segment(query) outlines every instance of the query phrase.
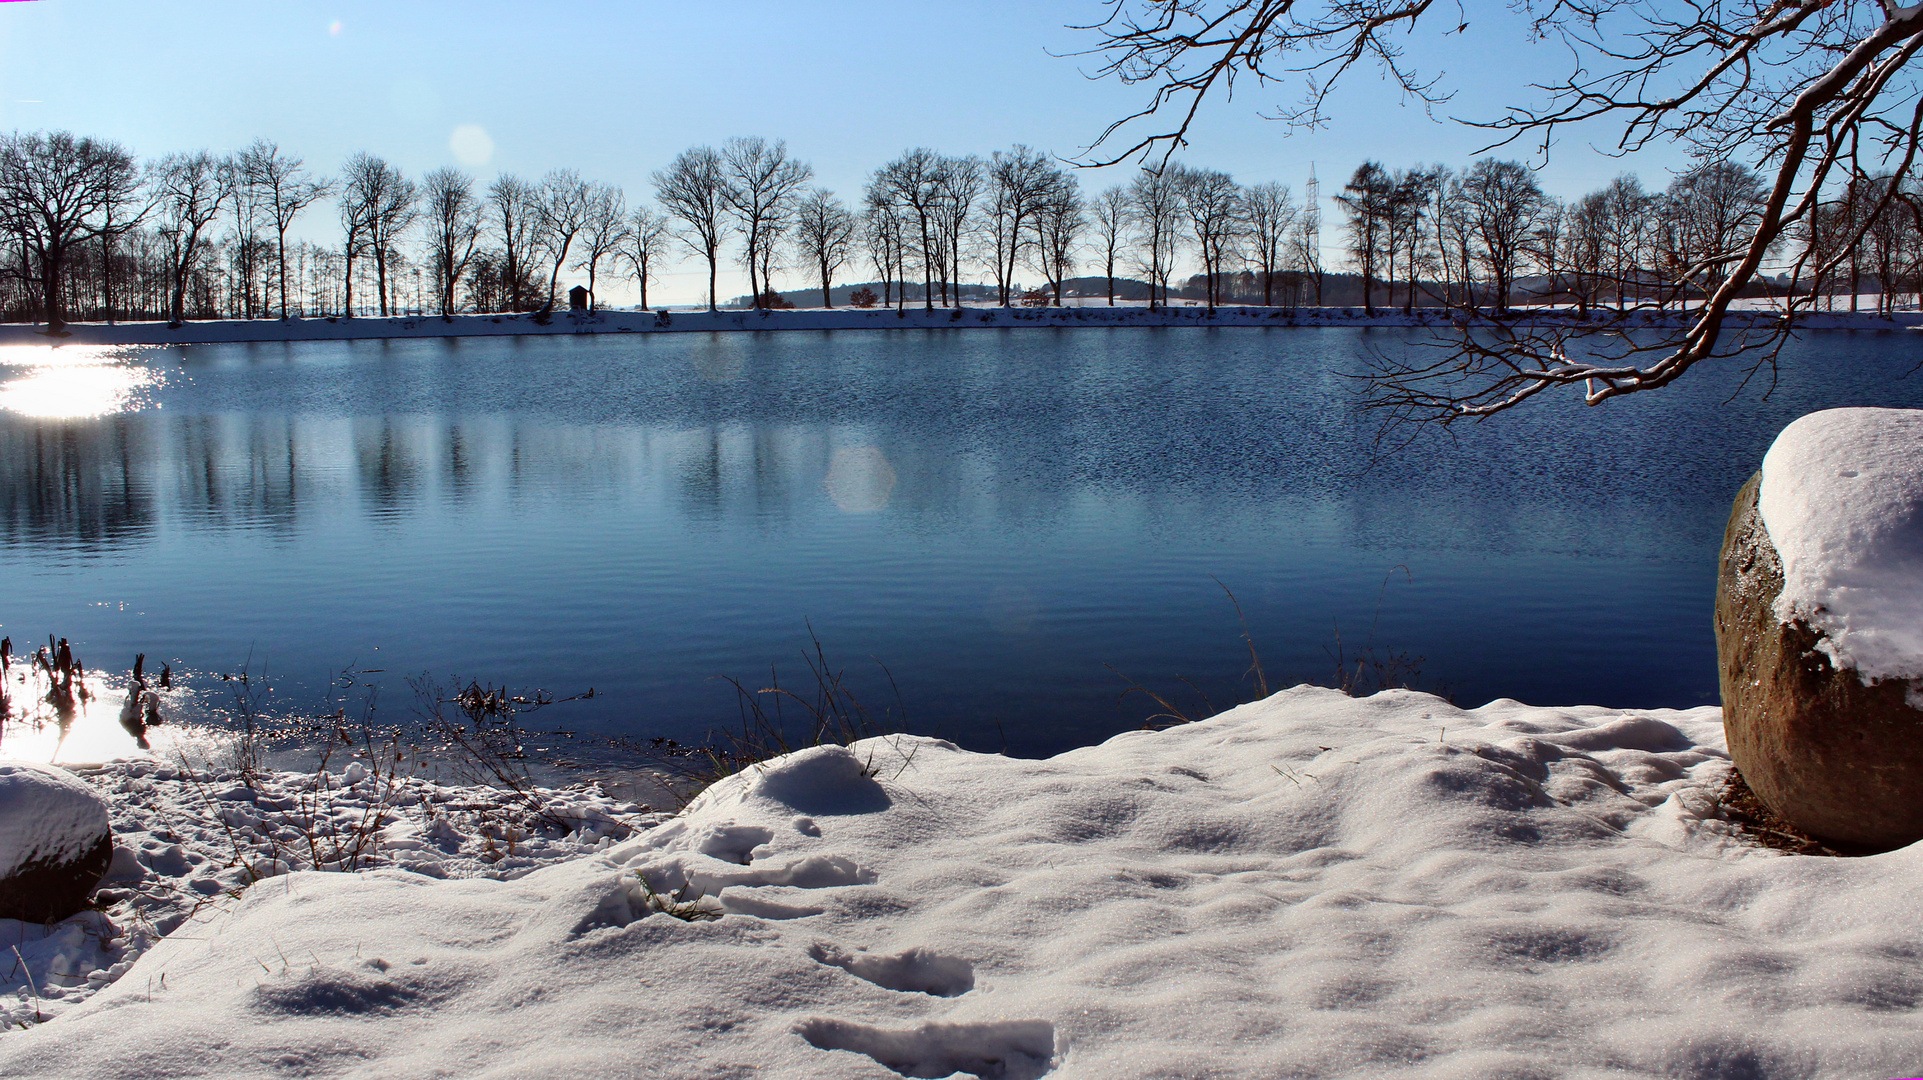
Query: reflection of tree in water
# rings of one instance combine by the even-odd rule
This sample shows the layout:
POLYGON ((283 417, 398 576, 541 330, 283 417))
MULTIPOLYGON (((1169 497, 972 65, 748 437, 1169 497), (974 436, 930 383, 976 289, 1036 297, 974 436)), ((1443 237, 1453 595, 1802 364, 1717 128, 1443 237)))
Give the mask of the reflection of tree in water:
POLYGON ((291 532, 296 522, 301 461, 294 421, 281 416, 192 416, 150 421, 173 428, 167 441, 175 447, 176 505, 192 520, 217 528, 266 528, 279 533, 291 532))
POLYGON ((234 516, 250 525, 266 525, 277 531, 291 531, 295 521, 299 494, 299 436, 291 420, 285 417, 250 418, 247 422, 247 472, 244 480, 237 484, 232 497, 234 516))
POLYGON ((448 426, 443 458, 448 490, 457 501, 463 500, 473 493, 475 482, 472 455, 468 437, 459 423, 455 423, 448 426))
POLYGON ((421 483, 421 468, 417 452, 408 445, 407 435, 391 419, 383 418, 376 433, 357 423, 354 437, 356 457, 362 490, 370 499, 377 514, 386 515, 400 512, 408 501, 418 494, 421 483))
POLYGON ((138 426, 125 416, 93 420, 0 420, 0 534, 9 542, 52 542, 104 547, 148 538, 154 529, 156 515, 150 478, 139 477, 135 462, 145 456, 134 447, 139 435, 138 426))
POLYGON ((720 431, 708 426, 697 433, 687 451, 681 456, 678 472, 681 508, 687 516, 710 520, 721 516, 723 488, 723 463, 720 431))

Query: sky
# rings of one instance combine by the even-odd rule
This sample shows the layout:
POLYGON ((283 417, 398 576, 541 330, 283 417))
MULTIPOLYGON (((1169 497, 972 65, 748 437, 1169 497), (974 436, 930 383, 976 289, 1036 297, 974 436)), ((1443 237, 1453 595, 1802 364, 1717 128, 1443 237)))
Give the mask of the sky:
MULTIPOLYGON (((747 134, 784 139, 824 185, 855 201, 869 171, 912 146, 979 155, 1020 142, 1078 161, 1106 124, 1138 108, 1146 90, 1088 77, 1099 61, 1074 54, 1096 39, 1075 27, 1105 15, 1101 0, 716 0, 707 3, 581 0, 565 4, 388 2, 75 0, 0 2, 0 129, 61 130, 118 141, 143 158, 191 148, 230 152, 264 136, 325 174, 359 150, 387 158, 410 176, 453 164, 487 182, 504 171, 532 179, 559 167, 623 187, 631 202, 651 196, 650 175, 687 147, 747 134)), ((1528 83, 1555 77, 1566 60, 1553 46, 1529 43, 1507 2, 1464 0, 1465 33, 1439 36, 1456 12, 1406 42, 1410 60, 1455 95, 1441 111, 1403 100, 1373 69, 1358 69, 1332 100, 1331 125, 1302 133, 1262 116, 1298 98, 1299 85, 1241 86, 1234 98, 1209 103, 1180 159, 1229 172, 1244 183, 1279 180, 1299 193, 1313 166, 1328 197, 1365 157, 1396 167, 1436 161, 1463 167, 1488 137, 1447 117, 1493 118, 1505 104, 1539 100, 1528 83)), ((1573 198, 1629 168, 1657 188, 1685 161, 1662 149, 1624 160, 1596 152, 1585 139, 1609 142, 1607 127, 1561 140, 1539 174, 1546 191, 1573 198)), ((705 289, 705 273, 691 263, 676 268, 659 290, 670 303, 693 303, 705 289)), ((319 243, 335 239, 332 212, 308 216, 295 232, 319 243)), ((1127 179, 1126 166, 1081 173, 1087 191, 1127 179)), ((1324 206, 1324 241, 1334 255, 1334 207, 1324 206)), ((1528 147, 1498 152, 1526 160, 1528 147)))

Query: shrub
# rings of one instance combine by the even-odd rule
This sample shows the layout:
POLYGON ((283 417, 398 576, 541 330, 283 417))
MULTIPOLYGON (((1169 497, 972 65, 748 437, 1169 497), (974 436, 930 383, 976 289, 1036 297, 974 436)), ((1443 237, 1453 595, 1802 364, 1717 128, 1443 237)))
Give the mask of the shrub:
POLYGON ((855 306, 861 308, 872 308, 878 303, 879 298, 873 290, 867 287, 862 287, 851 294, 849 300, 855 306))
POLYGON ((795 305, 770 287, 760 295, 760 306, 764 309, 793 309, 795 305))

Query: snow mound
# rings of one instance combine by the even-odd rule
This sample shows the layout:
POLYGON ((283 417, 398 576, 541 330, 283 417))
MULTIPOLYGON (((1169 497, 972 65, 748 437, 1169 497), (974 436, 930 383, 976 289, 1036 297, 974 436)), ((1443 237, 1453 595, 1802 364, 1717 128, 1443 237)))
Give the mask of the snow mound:
POLYGON ((1809 414, 1791 423, 1779 435, 1764 458, 1758 505, 1765 527, 1782 561, 1784 585, 1774 608, 1780 621, 1802 620, 1824 635, 1818 646, 1840 669, 1855 669, 1865 683, 1892 678, 1923 679, 1923 411, 1848 407, 1809 414))
POLYGON ((68 862, 82 857, 97 845, 111 827, 107 802, 91 787, 62 768, 25 761, 0 761, 0 878, 11 876, 30 861, 68 862))
POLYGON ((687 813, 632 838, 501 881, 403 872, 283 874, 251 885, 226 910, 160 942, 110 987, 51 1022, 0 1040, 0 1075, 285 1076, 1000 1078, 1004 1080, 1327 1077, 1849 1077, 1901 1075, 1923 1057, 1916 881, 1923 847, 1854 860, 1786 856, 1747 844, 1720 815, 1715 795, 1728 775, 1718 712, 1534 708, 1508 700, 1465 711, 1429 695, 1390 691, 1365 700, 1301 687, 1192 726, 1138 733, 1038 762, 965 752, 937 740, 902 737, 803 752, 716 784, 687 813))

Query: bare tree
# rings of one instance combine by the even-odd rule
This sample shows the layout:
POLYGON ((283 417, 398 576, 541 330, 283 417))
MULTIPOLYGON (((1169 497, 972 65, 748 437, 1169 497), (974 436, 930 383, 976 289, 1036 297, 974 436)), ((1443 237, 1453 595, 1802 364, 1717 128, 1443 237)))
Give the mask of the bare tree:
POLYGON ((1260 275, 1264 306, 1274 306, 1274 281, 1288 259, 1288 239, 1296 225, 1299 213, 1287 186, 1273 182, 1254 184, 1247 191, 1245 202, 1248 236, 1254 261, 1260 275))
POLYGON ((749 274, 753 307, 760 308, 763 283, 760 269, 771 263, 770 233, 779 232, 795 199, 813 174, 812 166, 790 157, 784 141, 754 137, 728 139, 720 153, 724 183, 720 194, 744 240, 743 258, 749 274))
POLYGON ((826 188, 815 188, 799 201, 794 214, 797 244, 801 255, 819 272, 823 308, 832 307, 831 290, 833 273, 851 256, 856 233, 855 218, 845 205, 826 188))
POLYGON ((451 168, 442 168, 429 173, 423 179, 423 194, 429 231, 428 242, 437 302, 443 318, 449 317, 455 309, 459 283, 473 260, 481 231, 480 204, 474 193, 472 176, 451 168))
POLYGON ((311 178, 304 168, 302 159, 282 152, 275 142, 263 139, 250 144, 238 157, 239 179, 252 201, 257 203, 274 231, 280 316, 288 318, 288 275, 286 235, 299 213, 332 192, 328 181, 311 178))
POLYGON ((1100 193, 1090 205, 1090 218, 1101 255, 1106 281, 1107 305, 1113 307, 1115 303, 1115 269, 1118 254, 1126 244, 1133 220, 1127 189, 1112 184, 1100 193))
POLYGON ((1541 200, 1534 224, 1525 242, 1524 249, 1527 260, 1546 280, 1541 296, 1544 303, 1553 304, 1557 296, 1564 291, 1564 275, 1568 243, 1569 207, 1559 198, 1545 195, 1541 200))
POLYGON ((944 295, 953 284, 955 307, 962 307, 960 284, 963 245, 974 219, 977 201, 981 195, 986 180, 982 161, 974 156, 942 157, 939 168, 938 199, 934 214, 936 226, 946 257, 942 279, 944 295))
POLYGON ((1075 247, 1087 220, 1078 185, 1072 175, 1064 174, 1062 183, 1054 185, 1037 210, 1037 245, 1039 267, 1052 287, 1055 305, 1062 306, 1065 279, 1075 266, 1075 247))
POLYGON ((1651 239, 1652 200, 1633 173, 1619 174, 1602 192, 1606 270, 1612 280, 1619 313, 1627 309, 1626 289, 1639 287, 1651 239))
MULTIPOLYGON (((116 311, 114 243, 118 238, 136 230, 154 210, 154 202, 142 197, 140 177, 129 156, 127 168, 113 171, 107 183, 96 232, 101 252, 101 305, 108 323, 114 321, 116 311)), ((8 218, 6 211, 0 209, 0 229, 6 229, 8 218)))
POLYGON ((925 148, 917 148, 878 169, 870 180, 870 187, 903 211, 903 221, 915 228, 908 238, 920 241, 915 249, 922 267, 925 308, 932 311, 934 304, 933 283, 941 261, 938 247, 937 210, 942 197, 943 162, 941 156, 925 148))
POLYGON ((629 218, 625 246, 622 253, 633 273, 639 289, 639 307, 644 311, 648 309, 648 285, 657 262, 664 254, 664 248, 670 235, 667 222, 650 208, 644 205, 636 207, 629 218))
POLYGON ((898 305, 905 305, 905 288, 899 287, 905 278, 906 229, 902 211, 886 188, 870 183, 865 192, 862 232, 864 242, 883 285, 882 305, 888 307, 892 288, 895 301, 898 305))
POLYGON ((418 189, 393 166, 381 159, 365 153, 357 153, 343 167, 342 203, 344 220, 349 221, 349 272, 351 276, 353 237, 357 232, 375 261, 380 315, 390 315, 388 262, 395 256, 399 239, 411 226, 417 215, 418 189))
POLYGON ((1217 307, 1221 297, 1221 284, 1227 260, 1237 239, 1244 212, 1244 205, 1239 185, 1225 172, 1172 165, 1180 210, 1186 218, 1202 260, 1206 303, 1211 312, 1217 307))
POLYGON ((581 250, 574 268, 587 270, 590 310, 597 306, 596 286, 598 265, 604 259, 609 259, 626 248, 630 226, 623 193, 613 185, 600 184, 591 186, 585 223, 581 233, 581 250))
POLYGON ((536 262, 540 235, 540 193, 538 188, 510 174, 503 174, 489 187, 488 198, 494 225, 501 242, 501 263, 499 273, 504 287, 502 291, 508 310, 519 311, 529 309, 529 268, 536 262))
MULTIPOLYGON (((1915 81, 1906 71, 1923 44, 1923 7, 1830 0, 1746 0, 1680 7, 1628 0, 1519 6, 1531 35, 1554 42, 1570 55, 1567 78, 1550 86, 1542 104, 1517 106, 1485 125, 1501 140, 1528 139, 1544 154, 1564 126, 1614 118, 1621 124, 1617 148, 1628 152, 1659 141, 1679 144, 1702 162, 1752 162, 1764 169, 1766 195, 1737 257, 1727 249, 1703 253, 1710 264, 1680 267, 1673 279, 1710 281, 1713 290, 1683 330, 1667 336, 1597 334, 1582 327, 1501 326, 1492 333, 1466 330, 1434 358, 1384 362, 1376 378, 1377 400, 1399 418, 1458 419, 1499 413, 1556 386, 1581 387, 1589 404, 1666 385, 1706 358, 1751 353, 1768 364, 1812 298, 1792 299, 1787 319, 1751 332, 1729 329, 1725 315, 1773 249, 1814 213, 1837 174, 1909 173, 1923 139, 1915 108, 1915 81)), ((1123 157, 1181 144, 1207 95, 1228 93, 1235 80, 1308 79, 1304 103, 1281 114, 1297 123, 1319 123, 1329 91, 1357 64, 1374 65, 1391 81, 1425 101, 1441 100, 1434 84, 1408 68, 1397 40, 1403 32, 1432 27, 1446 34, 1464 29, 1454 10, 1435 16, 1426 0, 1115 0, 1095 29, 1104 74, 1153 87, 1149 102, 1102 135, 1123 157), (1142 137, 1132 134, 1172 112, 1175 119, 1142 137)), ((1839 257, 1857 248, 1871 213, 1839 257)))
POLYGON ((1520 261, 1543 204, 1544 196, 1531 171, 1520 163, 1486 158, 1476 161, 1462 178, 1462 189, 1480 247, 1481 259, 1491 285, 1491 313, 1498 314, 1508 309, 1511 288, 1520 261))
POLYGON ((1401 260, 1406 281, 1404 314, 1413 313, 1420 276, 1428 262, 1425 258, 1427 234, 1433 223, 1430 217, 1430 202, 1434 188, 1441 182, 1442 169, 1418 167, 1398 169, 1392 177, 1388 222, 1385 238, 1389 262, 1390 304, 1394 302, 1395 261, 1401 260))
POLYGON ((574 242, 587 227, 595 194, 594 186, 583 180, 574 169, 562 169, 550 172, 541 182, 537 204, 537 227, 551 261, 551 271, 544 302, 551 305, 556 300, 559 274, 565 265, 574 242))
POLYGON ((726 177, 721 156, 712 147, 695 147, 680 153, 667 168, 652 174, 658 201, 669 214, 681 220, 686 228, 679 236, 692 249, 706 259, 709 270, 709 311, 717 310, 718 261, 724 226, 726 177))
POLYGON ((168 249, 169 272, 173 283, 170 309, 172 322, 177 324, 185 320, 187 283, 198 254, 202 232, 213 222, 234 189, 234 169, 230 159, 217 158, 205 151, 167 155, 152 168, 150 181, 160 213, 158 230, 168 249))
MULTIPOLYGON (((1760 222, 1768 192, 1756 172, 1737 162, 1724 160, 1701 163, 1676 179, 1666 192, 1665 210, 1674 217, 1677 234, 1682 238, 1676 263, 1682 279, 1676 283, 1686 309, 1688 285, 1695 284, 1706 299, 1715 293, 1727 275, 1729 267, 1742 259, 1760 222)), ((1888 203, 1887 198, 1875 197, 1871 200, 1880 206, 1888 203)))
POLYGON ((1364 305, 1367 314, 1374 315, 1373 290, 1385 253, 1394 199, 1394 185, 1390 174, 1376 161, 1365 161, 1357 169, 1336 199, 1349 215, 1347 226, 1351 259, 1362 276, 1364 305))
POLYGON ((1008 151, 998 151, 992 154, 986 166, 988 196, 985 210, 990 240, 993 275, 997 284, 999 305, 1010 306, 1013 277, 1020 261, 1034 217, 1042 200, 1056 181, 1057 168, 1042 154, 1019 143, 1008 151))
POLYGON ((63 277, 70 255, 110 225, 116 207, 126 207, 133 199, 133 162, 126 150, 116 144, 75 137, 65 132, 14 134, 0 138, 0 217, 7 232, 19 243, 26 258, 14 275, 39 289, 49 331, 58 331, 65 321, 62 300, 63 277))
POLYGON ((1167 303, 1168 282, 1179 238, 1180 198, 1173 170, 1167 167, 1159 169, 1143 169, 1134 177, 1129 189, 1132 217, 1138 231, 1137 269, 1147 276, 1150 289, 1149 306, 1152 311, 1167 303))
POLYGON ((1570 276, 1570 288, 1577 301, 1579 317, 1586 318, 1591 307, 1600 304, 1609 264, 1610 214, 1606 189, 1586 194, 1569 207, 1566 214, 1565 262, 1570 276))

